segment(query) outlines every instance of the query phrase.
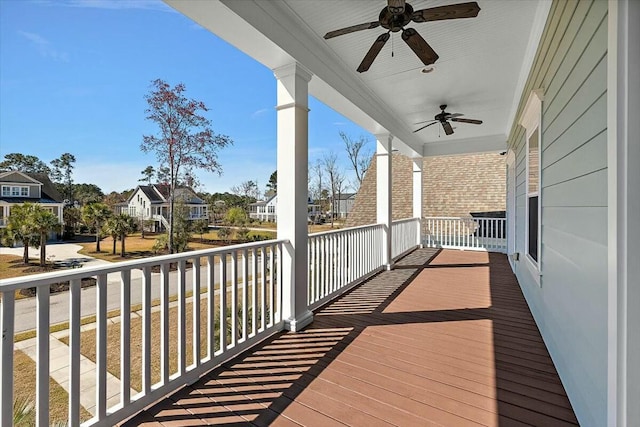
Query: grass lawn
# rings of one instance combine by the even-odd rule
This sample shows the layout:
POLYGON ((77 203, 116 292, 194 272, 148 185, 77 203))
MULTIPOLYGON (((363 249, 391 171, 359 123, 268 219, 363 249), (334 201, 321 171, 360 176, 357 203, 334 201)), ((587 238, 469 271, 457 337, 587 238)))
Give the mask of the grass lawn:
POLYGON ((0 254, 0 279, 12 278, 41 273, 49 270, 43 270, 39 265, 39 260, 31 259, 28 265, 24 265, 22 262, 22 256, 4 254, 0 254))
MULTIPOLYGON (((95 252, 96 246, 95 242, 84 242, 78 243, 82 248, 79 253, 107 261, 114 262, 145 258, 160 254, 154 253, 153 247, 159 234, 146 233, 144 240, 139 233, 135 233, 126 238, 125 243, 126 257, 120 257, 120 242, 116 241, 116 254, 112 255, 113 241, 111 237, 106 237, 101 240, 101 252, 95 252)), ((202 235, 203 241, 202 243, 200 235, 194 234, 188 246, 190 250, 210 249, 228 245, 219 238, 216 231, 211 231, 202 235)), ((275 238, 275 233, 268 231, 251 231, 248 237, 258 236, 271 239, 275 238)))
MULTIPOLYGON (((21 351, 14 351, 14 399, 18 401, 25 401, 32 402, 35 407, 36 395, 35 391, 36 385, 36 364, 31 358, 21 351)), ((65 423, 68 419, 68 393, 54 380, 50 378, 50 398, 49 402, 50 410, 50 423, 60 422, 65 423)), ((30 426, 35 425, 35 409, 28 417, 21 422, 18 426, 30 426)), ((80 415, 82 422, 91 418, 91 414, 83 408, 81 408, 80 415)))

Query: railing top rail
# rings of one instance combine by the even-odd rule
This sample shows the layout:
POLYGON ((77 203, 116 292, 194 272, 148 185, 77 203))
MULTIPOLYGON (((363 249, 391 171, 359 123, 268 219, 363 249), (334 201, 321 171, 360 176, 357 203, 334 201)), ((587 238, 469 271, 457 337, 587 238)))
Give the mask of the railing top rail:
POLYGON ((433 219, 454 220, 476 220, 489 219, 493 220, 497 219, 502 220, 506 220, 506 218, 502 217, 474 217, 470 216, 466 217, 455 217, 435 216, 425 216, 427 217, 423 217, 423 219, 433 219))
POLYGON ((397 220, 392 221, 392 224, 396 224, 408 222, 419 221, 420 219, 421 218, 413 217, 408 217, 410 218, 405 218, 397 220))
POLYGON ((0 292, 4 292, 21 289, 25 287, 32 287, 41 286, 57 282, 84 278, 101 274, 105 274, 116 273, 121 271, 141 268, 153 266, 169 262, 177 262, 199 257, 216 255, 245 249, 265 247, 277 244, 289 243, 287 239, 273 239, 264 241, 233 245, 217 248, 196 250, 178 254, 172 254, 155 256, 139 260, 134 260, 69 270, 38 274, 0 280, 0 292))
POLYGON ((309 238, 315 237, 319 237, 325 235, 334 234, 344 232, 352 231, 369 228, 374 228, 383 227, 383 224, 369 224, 371 225, 366 225, 339 229, 314 233, 308 235, 309 238))

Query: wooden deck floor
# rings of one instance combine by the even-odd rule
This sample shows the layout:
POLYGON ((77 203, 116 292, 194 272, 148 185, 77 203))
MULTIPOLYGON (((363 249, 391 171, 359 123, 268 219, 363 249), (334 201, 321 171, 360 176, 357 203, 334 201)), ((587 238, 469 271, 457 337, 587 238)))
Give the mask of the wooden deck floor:
POLYGON ((383 272, 318 312, 313 323, 302 334, 283 333, 211 373, 192 386, 184 389, 140 414, 126 425, 185 426, 193 425, 360 426, 394 425, 399 426, 478 426, 560 426, 577 424, 573 411, 526 303, 504 255, 478 252, 424 250, 418 250, 401 260, 393 271, 383 272))

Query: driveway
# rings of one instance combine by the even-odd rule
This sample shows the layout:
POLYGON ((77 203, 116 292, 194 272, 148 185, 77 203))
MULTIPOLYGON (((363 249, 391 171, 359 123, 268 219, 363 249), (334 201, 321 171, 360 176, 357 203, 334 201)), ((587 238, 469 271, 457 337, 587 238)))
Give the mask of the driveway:
MULTIPOLYGON (((109 264, 109 262, 78 253, 83 248, 80 245, 71 243, 48 243, 46 247, 46 255, 49 260, 57 264, 61 264, 67 266, 76 265, 91 266, 109 264)), ((0 254, 7 254, 21 256, 23 255, 23 247, 12 248, 0 247, 0 254)), ((40 254, 40 249, 29 248, 29 254, 30 258, 39 258, 40 254)))

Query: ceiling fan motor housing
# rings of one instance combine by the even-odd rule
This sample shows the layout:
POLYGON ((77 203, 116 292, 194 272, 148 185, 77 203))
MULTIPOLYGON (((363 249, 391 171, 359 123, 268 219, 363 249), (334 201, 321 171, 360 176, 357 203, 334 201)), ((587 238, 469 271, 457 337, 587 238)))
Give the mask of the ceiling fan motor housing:
POLYGON ((404 12, 401 14, 395 14, 391 12, 388 6, 383 9, 382 10, 379 16, 379 20, 380 24, 383 28, 387 29, 393 32, 397 32, 399 31, 412 20, 413 12, 413 7, 409 4, 405 4, 404 12))

